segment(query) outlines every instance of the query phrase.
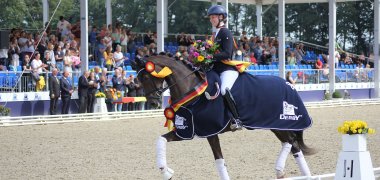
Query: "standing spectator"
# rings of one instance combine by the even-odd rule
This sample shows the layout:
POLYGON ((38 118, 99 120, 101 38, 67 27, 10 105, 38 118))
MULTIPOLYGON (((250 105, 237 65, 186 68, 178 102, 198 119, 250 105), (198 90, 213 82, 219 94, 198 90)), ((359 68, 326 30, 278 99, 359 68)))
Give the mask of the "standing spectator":
POLYGON ((25 47, 24 45, 25 50, 24 48, 24 53, 29 55, 30 56, 32 55, 35 50, 34 45, 34 41, 33 36, 30 32, 28 35, 27 33, 27 39, 25 47))
POLYGON ((102 39, 104 38, 100 39, 100 43, 98 44, 98 48, 97 52, 98 50, 97 56, 98 54, 98 62, 102 68, 105 67, 105 59, 104 52, 106 51, 106 47, 107 47, 104 39, 102 39))
POLYGON ((78 88, 78 94, 80 103, 79 108, 79 113, 86 113, 88 100, 88 92, 89 86, 93 85, 93 82, 91 85, 88 81, 88 78, 90 73, 87 71, 85 71, 82 76, 79 77, 78 88))
MULTIPOLYGON (((136 96, 139 97, 144 97, 145 95, 144 89, 140 81, 136 78, 136 96)), ((136 105, 136 110, 145 110, 145 102, 143 101, 139 102, 137 102, 136 105)))
MULTIPOLYGON (((115 69, 115 74, 112 78, 113 89, 114 87, 116 90, 121 92, 121 96, 124 96, 123 91, 123 87, 125 83, 124 82, 122 77, 122 73, 119 69, 115 69)), ((122 104, 117 104, 117 109, 114 110, 117 111, 115 110, 120 111, 122 110, 122 104)))
POLYGON ((99 85, 99 91, 104 92, 105 92, 106 88, 107 88, 108 80, 107 72, 107 68, 103 68, 102 72, 100 76, 99 85))
POLYGON ((122 52, 125 53, 127 52, 128 41, 129 39, 125 28, 122 28, 121 36, 120 41, 121 41, 120 44, 122 47, 122 52))
POLYGON ((297 63, 299 63, 304 59, 302 58, 306 55, 302 52, 304 51, 300 48, 300 45, 296 45, 295 54, 296 59, 297 63))
POLYGON ((262 58, 264 49, 263 46, 264 45, 262 41, 260 39, 258 42, 257 40, 256 47, 254 49, 254 54, 258 65, 259 64, 263 64, 263 62, 262 58))
POLYGON ((69 110, 70 103, 71 99, 71 96, 73 92, 73 89, 71 83, 69 79, 70 72, 64 69, 63 76, 60 81, 61 96, 62 102, 62 114, 68 114, 69 110))
POLYGON ((88 96, 87 106, 88 104, 87 111, 89 113, 93 113, 94 111, 95 94, 97 90, 97 86, 98 86, 95 75, 95 72, 91 72, 89 77, 88 79, 89 85, 87 97, 88 96))
POLYGON ((11 57, 11 60, 10 65, 13 65, 11 66, 15 67, 19 66, 19 59, 20 49, 17 42, 17 38, 13 37, 12 36, 9 48, 9 51, 8 51, 11 57))
POLYGON ((32 75, 33 78, 32 78, 36 85, 36 91, 41 91, 45 86, 45 81, 43 76, 39 76, 44 72, 42 71, 46 71, 46 69, 44 69, 48 66, 42 62, 40 58, 40 54, 37 52, 36 51, 35 57, 32 61, 31 66, 33 70, 32 75))
POLYGON ((129 38, 127 48, 129 53, 134 53, 136 50, 135 36, 132 32, 129 36, 129 38))
POLYGON ((8 64, 8 48, 4 47, 0 47, 0 65, 7 66, 8 64))
POLYGON ((114 64, 114 68, 121 67, 125 66, 124 65, 124 63, 123 65, 125 59, 126 59, 121 51, 122 50, 120 45, 118 45, 116 46, 116 50, 113 54, 114 64))
POLYGON ((181 34, 177 36, 177 42, 179 46, 187 46, 186 40, 186 36, 184 32, 181 33, 181 34))
POLYGON ((70 32, 69 29, 71 28, 71 24, 67 21, 66 22, 65 18, 62 16, 59 17, 59 22, 57 24, 57 34, 58 38, 66 37, 70 32))
POLYGON ((56 113, 56 111, 58 99, 60 95, 60 85, 59 81, 57 77, 58 71, 55 67, 54 69, 53 67, 51 76, 49 78, 49 84, 50 108, 50 115, 55 115, 56 113))
POLYGON ((31 88, 30 86, 32 85, 30 79, 32 71, 31 64, 30 60, 29 55, 25 55, 24 59, 23 68, 24 73, 22 73, 22 76, 21 81, 23 85, 28 85, 26 86, 22 86, 23 88, 23 92, 29 92, 31 88))
POLYGON ((152 43, 154 43, 154 39, 153 35, 150 30, 144 35, 144 45, 147 46, 151 44, 152 43))
POLYGON ((55 53, 56 66, 60 72, 63 72, 64 63, 63 62, 65 53, 64 55, 64 53, 61 46, 57 46, 57 49, 55 53))
POLYGON ((116 50, 116 47, 120 45, 121 39, 121 34, 118 28, 114 28, 112 34, 111 33, 112 45, 112 49, 116 50))
MULTIPOLYGON (((135 79, 133 74, 130 74, 127 85, 128 91, 128 97, 135 97, 137 96, 136 91, 136 85, 137 81, 135 79)), ((135 109, 134 105, 133 103, 129 103, 128 106, 128 110, 130 111, 134 111, 135 109)))
POLYGON ((103 55, 105 59, 105 66, 109 72, 110 71, 111 71, 113 67, 114 61, 113 56, 112 49, 109 45, 104 52, 103 55))
POLYGON ((89 35, 89 41, 91 46, 90 51, 91 54, 95 54, 95 50, 97 41, 97 35, 98 35, 97 31, 97 27, 95 26, 94 26, 93 25, 92 30, 89 35))
POLYGON ((71 56, 71 51, 69 50, 67 50, 65 55, 63 59, 64 67, 64 71, 68 71, 71 75, 72 71, 72 64, 73 64, 71 56))

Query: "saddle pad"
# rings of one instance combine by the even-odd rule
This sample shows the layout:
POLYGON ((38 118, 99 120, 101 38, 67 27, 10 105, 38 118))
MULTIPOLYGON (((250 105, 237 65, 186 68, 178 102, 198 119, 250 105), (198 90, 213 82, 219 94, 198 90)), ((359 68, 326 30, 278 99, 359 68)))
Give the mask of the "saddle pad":
MULTIPOLYGON (((275 76, 256 76, 246 73, 241 73, 235 83, 231 90, 233 96, 234 96, 241 119, 245 128, 250 129, 266 129, 289 130, 300 131, 312 126, 312 121, 300 97, 294 87, 283 79, 275 76)), ((202 137, 208 137, 222 132, 228 125, 232 116, 224 105, 222 96, 210 101, 205 98, 203 93, 194 103, 186 106, 193 116, 193 120, 186 123, 194 123, 186 125, 192 127, 195 129, 183 128, 179 128, 176 124, 176 134, 185 139, 190 139, 195 135, 202 137), (189 134, 189 130, 194 132, 189 134)), ((220 83, 219 77, 215 72, 211 71, 207 73, 208 85, 206 91, 213 95, 217 90, 213 84, 216 82, 220 83)), ((186 113, 183 111, 177 111, 176 115, 184 118, 186 113)))

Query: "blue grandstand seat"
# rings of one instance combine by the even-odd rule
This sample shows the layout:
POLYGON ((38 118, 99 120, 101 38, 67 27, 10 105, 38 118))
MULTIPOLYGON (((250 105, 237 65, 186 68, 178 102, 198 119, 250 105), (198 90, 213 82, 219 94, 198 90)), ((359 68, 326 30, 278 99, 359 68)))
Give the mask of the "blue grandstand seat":
POLYGON ((135 53, 131 53, 131 59, 135 59, 135 53))
POLYGON ((22 71, 22 66, 17 66, 17 71, 22 71))
POLYGON ((169 46, 173 46, 173 42, 169 42, 168 44, 169 46))
POLYGON ((127 67, 126 65, 126 70, 128 71, 132 71, 132 67, 128 65, 127 67))
POLYGON ((129 60, 131 57, 130 53, 125 53, 125 58, 126 56, 129 60))

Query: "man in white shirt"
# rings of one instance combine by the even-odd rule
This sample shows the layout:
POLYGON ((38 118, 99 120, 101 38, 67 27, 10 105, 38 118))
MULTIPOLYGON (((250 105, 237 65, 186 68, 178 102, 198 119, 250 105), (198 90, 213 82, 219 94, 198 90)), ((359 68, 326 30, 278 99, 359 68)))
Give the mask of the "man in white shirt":
POLYGON ((70 29, 71 25, 68 21, 65 20, 63 16, 60 16, 59 21, 57 24, 57 33, 61 35, 59 36, 62 37, 67 36, 70 32, 69 27, 70 29))

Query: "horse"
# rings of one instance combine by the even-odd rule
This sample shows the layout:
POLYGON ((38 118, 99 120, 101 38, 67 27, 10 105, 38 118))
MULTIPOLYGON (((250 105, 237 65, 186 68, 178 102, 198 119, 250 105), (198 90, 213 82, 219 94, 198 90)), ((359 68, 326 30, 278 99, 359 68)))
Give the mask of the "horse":
MULTIPOLYGON (((187 109, 196 102, 201 101, 200 98, 207 99, 205 104, 216 103, 218 98, 223 103, 222 99, 218 94, 217 83, 214 85, 209 83, 207 88, 213 88, 214 96, 209 95, 213 92, 200 93, 199 91, 190 91, 196 87, 200 88, 201 84, 205 82, 205 75, 197 68, 191 67, 191 64, 163 55, 149 56, 145 59, 136 60, 138 65, 137 72, 137 77, 142 84, 147 98, 147 103, 152 107, 159 107, 162 92, 169 89, 172 105, 177 102, 177 112, 182 111, 186 114, 191 114, 187 109), (184 96, 188 97, 189 94, 199 93, 195 98, 182 100, 184 96), (164 81, 168 86, 163 86, 164 81), (215 100, 207 100, 211 98, 215 100)), ((212 150, 219 177, 223 180, 228 180, 229 176, 220 144, 218 134, 232 131, 231 126, 231 119, 223 123, 218 128, 210 127, 216 129, 211 134, 205 135, 200 132, 195 133, 192 131, 183 133, 182 130, 186 118, 176 115, 175 122, 176 129, 169 132, 158 137, 156 141, 156 154, 157 166, 164 179, 171 179, 175 171, 168 167, 166 159, 166 145, 168 142, 179 141, 190 139, 195 135, 206 138, 212 150)), ((282 144, 282 148, 277 160, 275 169, 277 178, 284 178, 285 174, 284 170, 287 157, 291 151, 300 170, 302 175, 311 176, 310 171, 304 156, 315 154, 316 150, 305 145, 303 138, 303 130, 283 130, 276 128, 258 128, 245 126, 248 130, 257 129, 270 129, 282 144)), ((299 99, 300 99, 294 87, 281 78, 273 76, 266 76, 269 80, 274 79, 280 87, 291 87, 290 91, 299 99)), ((294 115, 294 105, 288 104, 284 104, 283 111, 288 111, 294 115)), ((198 125, 189 123, 185 125, 197 129, 201 129, 205 124, 198 125)), ((296 108, 304 107, 303 103, 296 108)), ((213 115, 208 114, 207 117, 213 117, 213 115)), ((215 119, 221 119, 217 116, 215 119)), ((248 76, 253 76, 247 73, 248 76)), ((277 104, 282 104, 282 101, 277 104)), ((242 120, 244 125, 246 123, 242 120)))

